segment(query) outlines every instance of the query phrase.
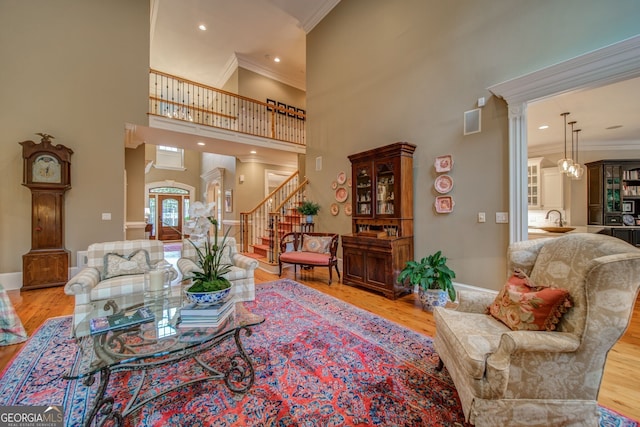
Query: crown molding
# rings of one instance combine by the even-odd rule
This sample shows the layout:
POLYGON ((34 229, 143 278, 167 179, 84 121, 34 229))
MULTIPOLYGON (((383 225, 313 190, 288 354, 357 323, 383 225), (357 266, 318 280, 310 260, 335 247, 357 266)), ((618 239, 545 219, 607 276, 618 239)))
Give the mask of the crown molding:
POLYGON ((545 68, 489 87, 489 91, 496 96, 505 100, 510 104, 519 104, 579 89, 600 86, 640 76, 640 35, 638 35, 560 63, 545 68))
POLYGON ((297 78, 270 70, 246 55, 238 53, 236 54, 238 66, 269 78, 283 83, 303 91, 306 91, 306 83, 304 77, 297 78))
POLYGON ((233 53, 227 61, 225 65, 222 73, 218 80, 217 87, 222 88, 226 84, 238 67, 238 61, 236 53, 233 53))
POLYGON ((319 2, 319 7, 311 14, 304 20, 299 23, 307 35, 340 1, 341 0, 326 0, 323 2, 319 2))

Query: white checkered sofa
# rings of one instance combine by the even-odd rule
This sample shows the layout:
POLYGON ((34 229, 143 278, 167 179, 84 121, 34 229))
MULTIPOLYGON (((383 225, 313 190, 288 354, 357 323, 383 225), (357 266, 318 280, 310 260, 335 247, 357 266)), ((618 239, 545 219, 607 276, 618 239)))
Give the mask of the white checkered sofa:
MULTIPOLYGON (((228 248, 229 263, 231 264, 229 272, 224 275, 232 284, 234 289, 233 291, 238 301, 251 301, 255 299, 255 289, 254 274, 255 270, 258 266, 258 261, 250 257, 244 255, 238 252, 235 238, 231 237, 226 237, 225 248, 228 248)), ((189 279, 194 271, 202 271, 196 263, 197 259, 197 252, 193 245, 188 239, 184 239, 182 246, 182 256, 177 263, 178 268, 184 279, 189 279)))
MULTIPOLYGON (((164 247, 162 241, 152 240, 128 240, 111 242, 95 243, 90 245, 87 254, 87 266, 67 282, 65 289, 66 295, 75 295, 74 326, 76 326, 91 312, 96 301, 127 296, 129 302, 131 296, 139 297, 141 303, 144 298, 144 273, 121 275, 104 279, 105 258, 109 254, 115 254, 127 257, 144 250, 148 255, 148 261, 152 268, 160 262, 164 262, 164 247)), ((170 276, 173 282, 178 276, 178 272, 171 267, 170 276)))

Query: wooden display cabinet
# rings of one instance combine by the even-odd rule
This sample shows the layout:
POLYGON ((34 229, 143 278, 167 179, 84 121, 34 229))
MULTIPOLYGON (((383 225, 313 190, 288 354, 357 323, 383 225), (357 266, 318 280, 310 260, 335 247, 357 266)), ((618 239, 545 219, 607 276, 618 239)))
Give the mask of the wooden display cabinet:
POLYGON ((402 141, 389 145, 348 156, 352 166, 352 203, 353 207, 352 234, 342 236, 344 283, 368 288, 382 293, 386 296, 393 299, 412 291, 406 284, 397 284, 397 277, 407 261, 413 260, 413 156, 416 146, 402 141))

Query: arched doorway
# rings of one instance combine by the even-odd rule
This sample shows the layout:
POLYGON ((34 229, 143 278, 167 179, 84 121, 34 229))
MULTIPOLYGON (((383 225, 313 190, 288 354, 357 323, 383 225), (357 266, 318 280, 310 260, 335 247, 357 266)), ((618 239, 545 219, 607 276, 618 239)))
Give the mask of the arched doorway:
POLYGON ((181 240, 183 236, 183 223, 188 214, 189 207, 193 196, 194 191, 193 187, 183 184, 167 181, 152 183, 146 185, 148 223, 151 224, 151 232, 149 238, 165 241, 170 241, 181 240))

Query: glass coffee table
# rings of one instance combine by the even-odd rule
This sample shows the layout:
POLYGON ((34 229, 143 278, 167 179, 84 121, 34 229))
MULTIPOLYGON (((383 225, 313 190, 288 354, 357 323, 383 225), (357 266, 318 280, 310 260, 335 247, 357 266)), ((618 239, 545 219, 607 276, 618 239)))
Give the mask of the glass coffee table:
POLYGON ((86 427, 95 422, 100 425, 106 424, 123 425, 125 417, 151 401, 181 387, 206 380, 222 380, 230 390, 236 393, 246 393, 254 383, 255 374, 251 359, 245 351, 241 341, 242 335, 250 336, 252 327, 265 321, 264 317, 250 313, 241 302, 235 303, 235 310, 219 327, 186 327, 178 323, 180 310, 184 303, 181 289, 174 290, 166 295, 154 296, 133 295, 95 302, 94 310, 74 329, 74 336, 79 348, 78 358, 64 378, 68 380, 82 380, 84 385, 91 386, 95 381, 95 377, 99 374, 100 380, 95 399, 85 422, 86 427), (141 397, 140 392, 144 388, 146 371, 187 360, 192 359, 203 368, 203 375, 196 378, 191 378, 150 397, 141 397), (135 310, 140 307, 146 307, 153 313, 152 320, 123 328, 91 335, 89 327, 91 319, 109 314, 135 310), (112 372, 135 371, 141 372, 140 381, 127 403, 116 409, 114 398, 106 394, 112 372), (235 349, 226 369, 214 368, 200 357, 216 350, 223 341, 232 338, 235 343, 235 349))

